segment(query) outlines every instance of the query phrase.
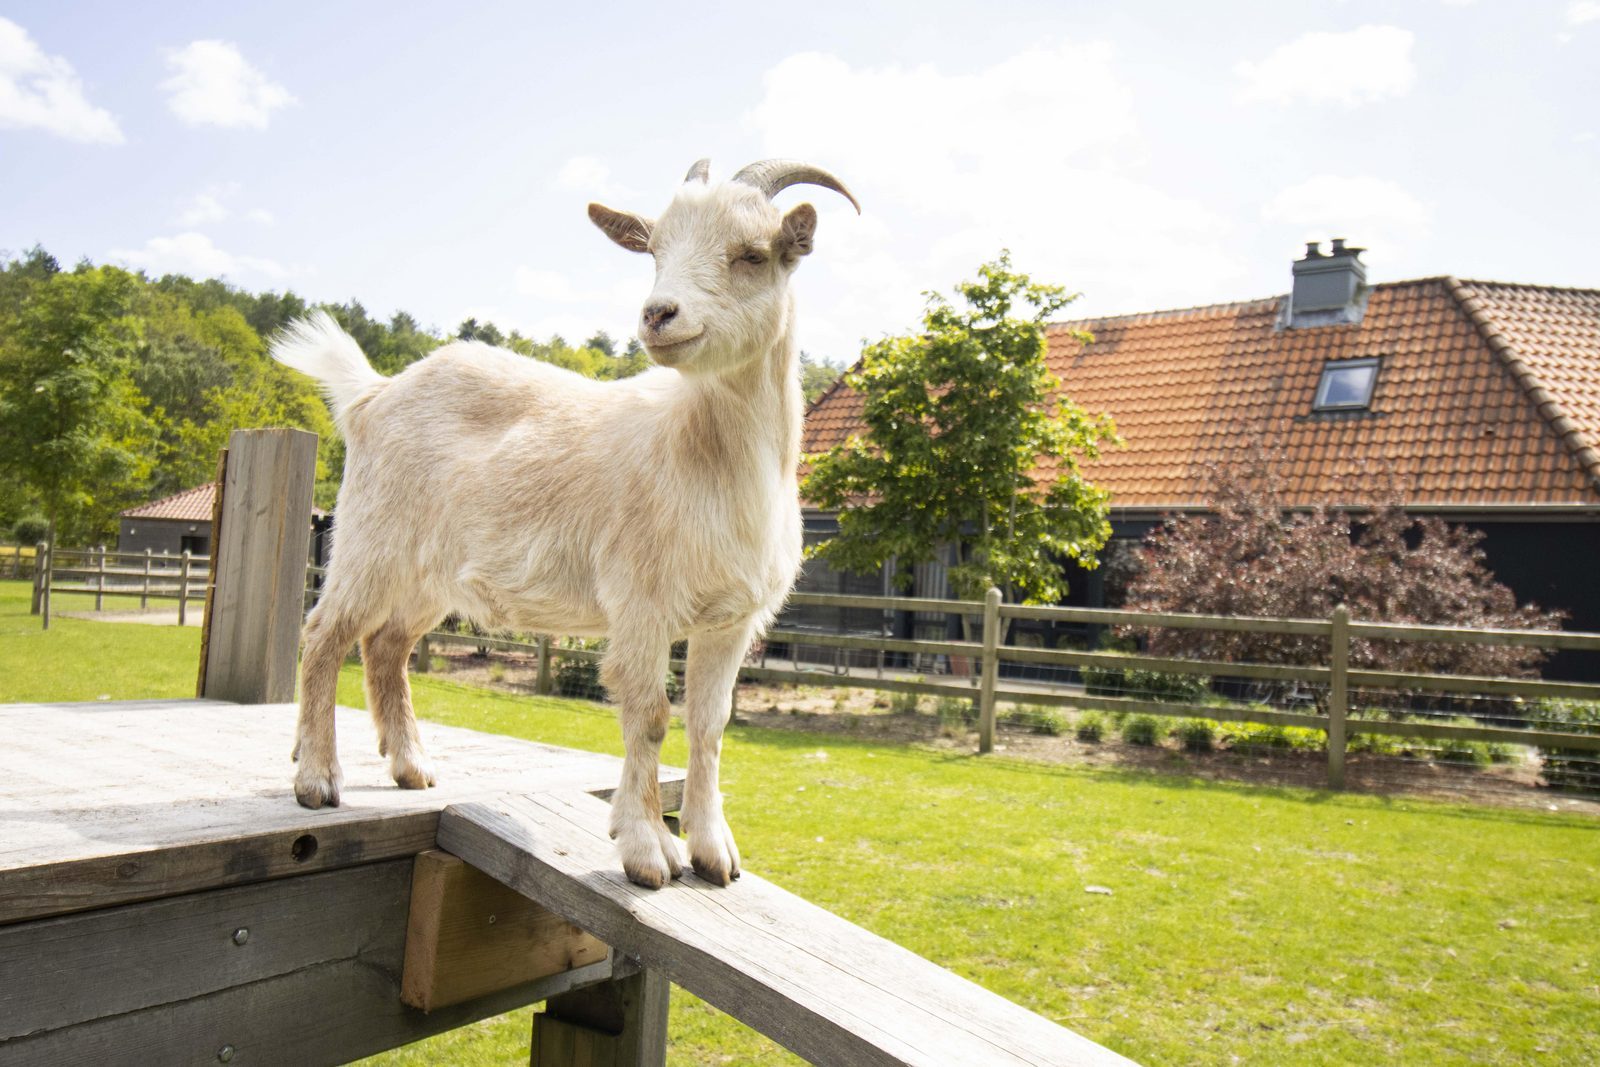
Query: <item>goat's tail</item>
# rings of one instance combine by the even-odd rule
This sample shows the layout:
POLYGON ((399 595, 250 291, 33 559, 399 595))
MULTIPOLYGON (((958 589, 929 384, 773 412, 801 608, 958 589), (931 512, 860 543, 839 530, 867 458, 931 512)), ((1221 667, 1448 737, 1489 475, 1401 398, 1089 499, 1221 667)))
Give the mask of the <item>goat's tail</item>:
POLYGON ((373 386, 388 380, 373 369, 357 343, 327 312, 319 310, 288 325, 273 340, 270 350, 273 359, 318 381, 341 433, 345 430, 344 417, 354 402, 373 386))

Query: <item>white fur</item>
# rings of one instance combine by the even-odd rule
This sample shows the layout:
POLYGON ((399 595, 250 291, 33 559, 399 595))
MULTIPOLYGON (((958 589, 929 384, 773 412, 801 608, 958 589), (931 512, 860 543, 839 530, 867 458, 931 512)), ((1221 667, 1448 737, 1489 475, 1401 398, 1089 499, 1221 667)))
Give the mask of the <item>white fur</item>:
POLYGON ((771 620, 790 590, 802 554, 796 481, 802 413, 788 277, 809 246, 816 213, 803 204, 784 219, 762 194, 744 184, 684 185, 658 223, 627 215, 649 239, 658 277, 646 307, 675 306, 670 321, 644 321, 640 335, 661 367, 621 382, 598 382, 480 343, 451 343, 389 380, 374 373, 354 343, 325 314, 297 324, 272 348, 274 357, 321 380, 348 444, 330 574, 306 628, 296 794, 309 807, 338 803, 339 775, 332 729, 333 689, 339 663, 354 640, 363 640, 369 699, 397 782, 419 788, 434 779, 415 732, 404 660, 419 635, 452 610, 486 625, 560 634, 606 634, 611 639, 601 675, 620 712, 626 750, 621 786, 613 799, 612 829, 630 879, 656 887, 680 873, 678 845, 662 823, 657 779, 659 746, 669 720, 664 678, 671 641, 690 641, 684 716, 691 752, 682 816, 693 864, 702 875, 724 884, 739 873, 739 856, 718 793, 718 754, 739 664, 754 634, 771 620))

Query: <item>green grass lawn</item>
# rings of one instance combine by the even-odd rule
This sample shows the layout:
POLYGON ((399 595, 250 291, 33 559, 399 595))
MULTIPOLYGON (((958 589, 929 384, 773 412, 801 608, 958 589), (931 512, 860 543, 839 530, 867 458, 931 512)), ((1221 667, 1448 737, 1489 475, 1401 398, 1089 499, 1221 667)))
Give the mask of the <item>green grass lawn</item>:
MULTIPOLYGON (((1588 817, 1206 782, 1193 779, 1044 765, 787 732, 735 728, 724 749, 724 789, 746 867, 1130 1057, 1149 1064, 1592 1064, 1600 1061, 1600 822, 1588 817)), ((194 630, 58 620, 47 635, 27 613, 27 583, 0 583, 0 702, 180 696, 192 694, 199 635, 194 630)), ((581 702, 515 697, 415 676, 416 705, 435 721, 613 753, 621 744, 609 710, 581 702)), ((682 1064, 775 1062, 773 1045, 679 990, 674 992, 670 1063, 682 1064)), ((373 1059, 372 1064, 524 1064, 530 1013, 526 1010, 373 1059)), ((340 700, 360 706, 359 669, 345 668, 340 700)), ((665 758, 681 765, 686 755, 681 729, 667 739, 665 758)), ((434 753, 442 775, 450 773, 448 751, 434 753)))

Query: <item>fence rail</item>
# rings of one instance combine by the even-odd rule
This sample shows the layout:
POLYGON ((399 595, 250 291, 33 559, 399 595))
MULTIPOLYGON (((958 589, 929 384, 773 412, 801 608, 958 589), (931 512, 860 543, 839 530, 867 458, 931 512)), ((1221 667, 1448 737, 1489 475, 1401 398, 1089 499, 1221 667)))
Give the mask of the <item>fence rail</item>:
MULTIPOLYGON (((978 751, 993 750, 997 703, 1027 704, 1124 714, 1304 728, 1325 732, 1329 784, 1343 785, 1345 758, 1352 738, 1367 735, 1446 742, 1471 741, 1545 747, 1600 761, 1600 734, 1539 723, 1518 727, 1492 723, 1393 721, 1352 711, 1352 702, 1371 703, 1377 690, 1392 694, 1438 694, 1447 699, 1586 701, 1600 706, 1600 684, 1366 669, 1349 664, 1353 639, 1494 645, 1600 652, 1600 634, 1479 629, 1355 621, 1338 612, 1328 619, 1244 617, 1004 604, 995 591, 988 602, 831 594, 794 593, 789 605, 877 612, 966 618, 980 640, 943 640, 821 630, 782 624, 767 633, 764 647, 790 646, 793 668, 751 662, 740 669, 741 681, 858 688, 964 700, 978 705, 978 751), (1116 628, 1127 633, 1167 628, 1322 638, 1329 645, 1324 662, 1311 664, 1257 663, 1028 646, 1005 642, 1002 637, 1016 620, 1116 628), (1275 706, 1247 699, 1194 702, 1089 692, 1082 683, 1021 685, 1003 675, 1002 665, 1053 669, 1139 671, 1236 683, 1307 687, 1314 694, 1299 705, 1275 706), (794 646, 878 654, 878 672, 801 668, 794 646), (885 654, 945 661, 953 670, 946 680, 883 671, 885 654)), ((436 631, 422 639, 417 669, 428 671, 431 646, 454 645, 533 654, 540 664, 535 691, 549 695, 554 689, 552 665, 562 660, 595 662, 602 654, 590 648, 566 647, 550 635, 532 639, 436 631)))
POLYGON ((187 623, 190 603, 204 601, 209 575, 210 558, 185 552, 180 555, 153 552, 127 553, 109 551, 102 546, 83 549, 53 548, 42 542, 36 548, 32 613, 42 615, 42 628, 49 630, 55 594, 92 595, 95 599, 94 611, 103 611, 106 598, 138 598, 141 610, 148 608, 150 600, 176 601, 180 626, 187 623), (121 566, 128 561, 137 566, 121 566))

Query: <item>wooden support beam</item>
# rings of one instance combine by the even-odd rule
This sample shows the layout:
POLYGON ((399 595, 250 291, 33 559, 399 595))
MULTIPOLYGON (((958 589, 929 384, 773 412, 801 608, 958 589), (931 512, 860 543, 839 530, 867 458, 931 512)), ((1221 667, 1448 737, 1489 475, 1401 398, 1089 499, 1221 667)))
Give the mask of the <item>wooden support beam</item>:
POLYGON ((665 1062, 670 984, 660 973, 643 969, 628 976, 578 989, 549 1000, 543 1013, 534 1016, 530 1067, 661 1067, 665 1062))
POLYGON ((431 1011, 569 970, 602 962, 610 955, 607 945, 448 853, 434 849, 417 855, 413 871, 401 998, 410 1007, 431 1011))
POLYGON ((293 429, 235 430, 229 442, 220 528, 214 530, 211 568, 215 584, 206 621, 204 685, 201 697, 247 703, 280 703, 294 700, 296 656, 302 614, 317 444, 317 435, 293 429))

